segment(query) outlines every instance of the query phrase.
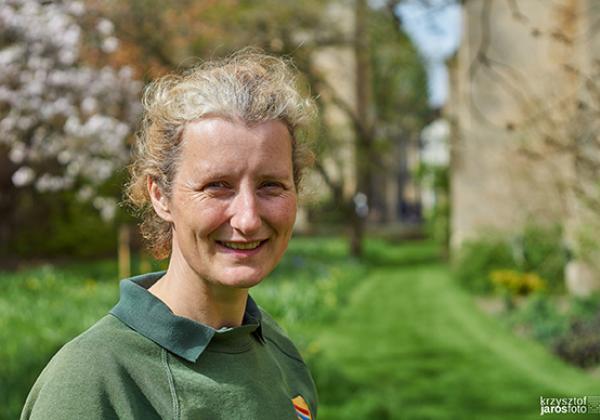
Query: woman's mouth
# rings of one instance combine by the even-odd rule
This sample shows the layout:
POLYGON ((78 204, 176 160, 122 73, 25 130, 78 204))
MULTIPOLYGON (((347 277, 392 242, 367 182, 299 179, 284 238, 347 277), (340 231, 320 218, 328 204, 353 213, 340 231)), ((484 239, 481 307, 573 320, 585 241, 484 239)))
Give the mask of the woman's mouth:
POLYGON ((225 247, 230 249, 239 250, 251 250, 257 248, 261 245, 262 241, 242 242, 234 242, 220 241, 216 241, 225 247))
POLYGON ((244 255, 249 256, 259 252, 262 247, 269 239, 260 240, 244 242, 236 241, 222 241, 216 240, 217 244, 221 246, 221 250, 225 252, 232 253, 238 255, 244 255))

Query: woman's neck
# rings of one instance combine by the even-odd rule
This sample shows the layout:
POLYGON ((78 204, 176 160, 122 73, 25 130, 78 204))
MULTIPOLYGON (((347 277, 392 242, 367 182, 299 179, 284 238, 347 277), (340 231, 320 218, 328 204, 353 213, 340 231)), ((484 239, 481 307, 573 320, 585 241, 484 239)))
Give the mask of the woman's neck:
POLYGON ((172 255, 168 269, 165 275, 149 288, 149 291, 166 304, 175 315, 188 318, 216 329, 241 326, 248 296, 248 289, 237 289, 211 283, 207 280, 199 277, 185 262, 180 260, 176 255, 172 255))

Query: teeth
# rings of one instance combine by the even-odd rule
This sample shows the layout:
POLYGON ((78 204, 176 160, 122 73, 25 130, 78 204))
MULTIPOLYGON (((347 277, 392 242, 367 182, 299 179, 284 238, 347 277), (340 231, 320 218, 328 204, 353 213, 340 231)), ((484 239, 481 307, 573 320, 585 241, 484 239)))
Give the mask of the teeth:
POLYGON ((225 247, 233 249, 242 250, 248 250, 257 248, 260 245, 261 241, 255 241, 253 242, 242 243, 238 242, 221 242, 225 247))

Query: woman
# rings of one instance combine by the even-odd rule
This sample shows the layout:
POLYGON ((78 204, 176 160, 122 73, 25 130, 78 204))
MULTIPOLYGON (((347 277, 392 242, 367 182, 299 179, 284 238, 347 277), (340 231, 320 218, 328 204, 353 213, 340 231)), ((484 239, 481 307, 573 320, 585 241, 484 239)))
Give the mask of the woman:
POLYGON ((157 258, 170 257, 167 272, 147 274, 122 281, 120 302, 103 319, 66 345, 56 354, 33 386, 22 413, 22 419, 315 419, 317 399, 314 383, 296 348, 268 314, 261 310, 248 294, 248 289, 260 283, 280 261, 290 238, 295 218, 298 189, 309 155, 303 135, 314 113, 313 103, 297 89, 297 74, 284 60, 246 50, 223 60, 206 63, 182 75, 163 77, 148 87, 144 95, 145 119, 138 139, 128 192, 132 204, 144 213, 142 230, 157 258))

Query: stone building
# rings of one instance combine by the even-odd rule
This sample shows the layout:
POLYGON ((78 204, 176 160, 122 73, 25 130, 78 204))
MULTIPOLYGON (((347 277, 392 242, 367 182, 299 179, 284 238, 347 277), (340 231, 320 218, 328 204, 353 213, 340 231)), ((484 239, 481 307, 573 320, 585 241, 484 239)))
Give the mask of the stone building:
POLYGON ((521 0, 517 2, 467 0, 464 4, 464 38, 453 66, 453 95, 446 112, 456 128, 451 146, 452 244, 456 246, 490 227, 515 233, 527 223, 561 223, 565 229, 565 241, 573 255, 566 272, 568 286, 574 293, 583 294, 600 287, 600 266, 595 238, 600 230, 600 195, 598 191, 600 152, 598 133, 600 98, 598 87, 600 48, 600 2, 596 0, 521 0))

